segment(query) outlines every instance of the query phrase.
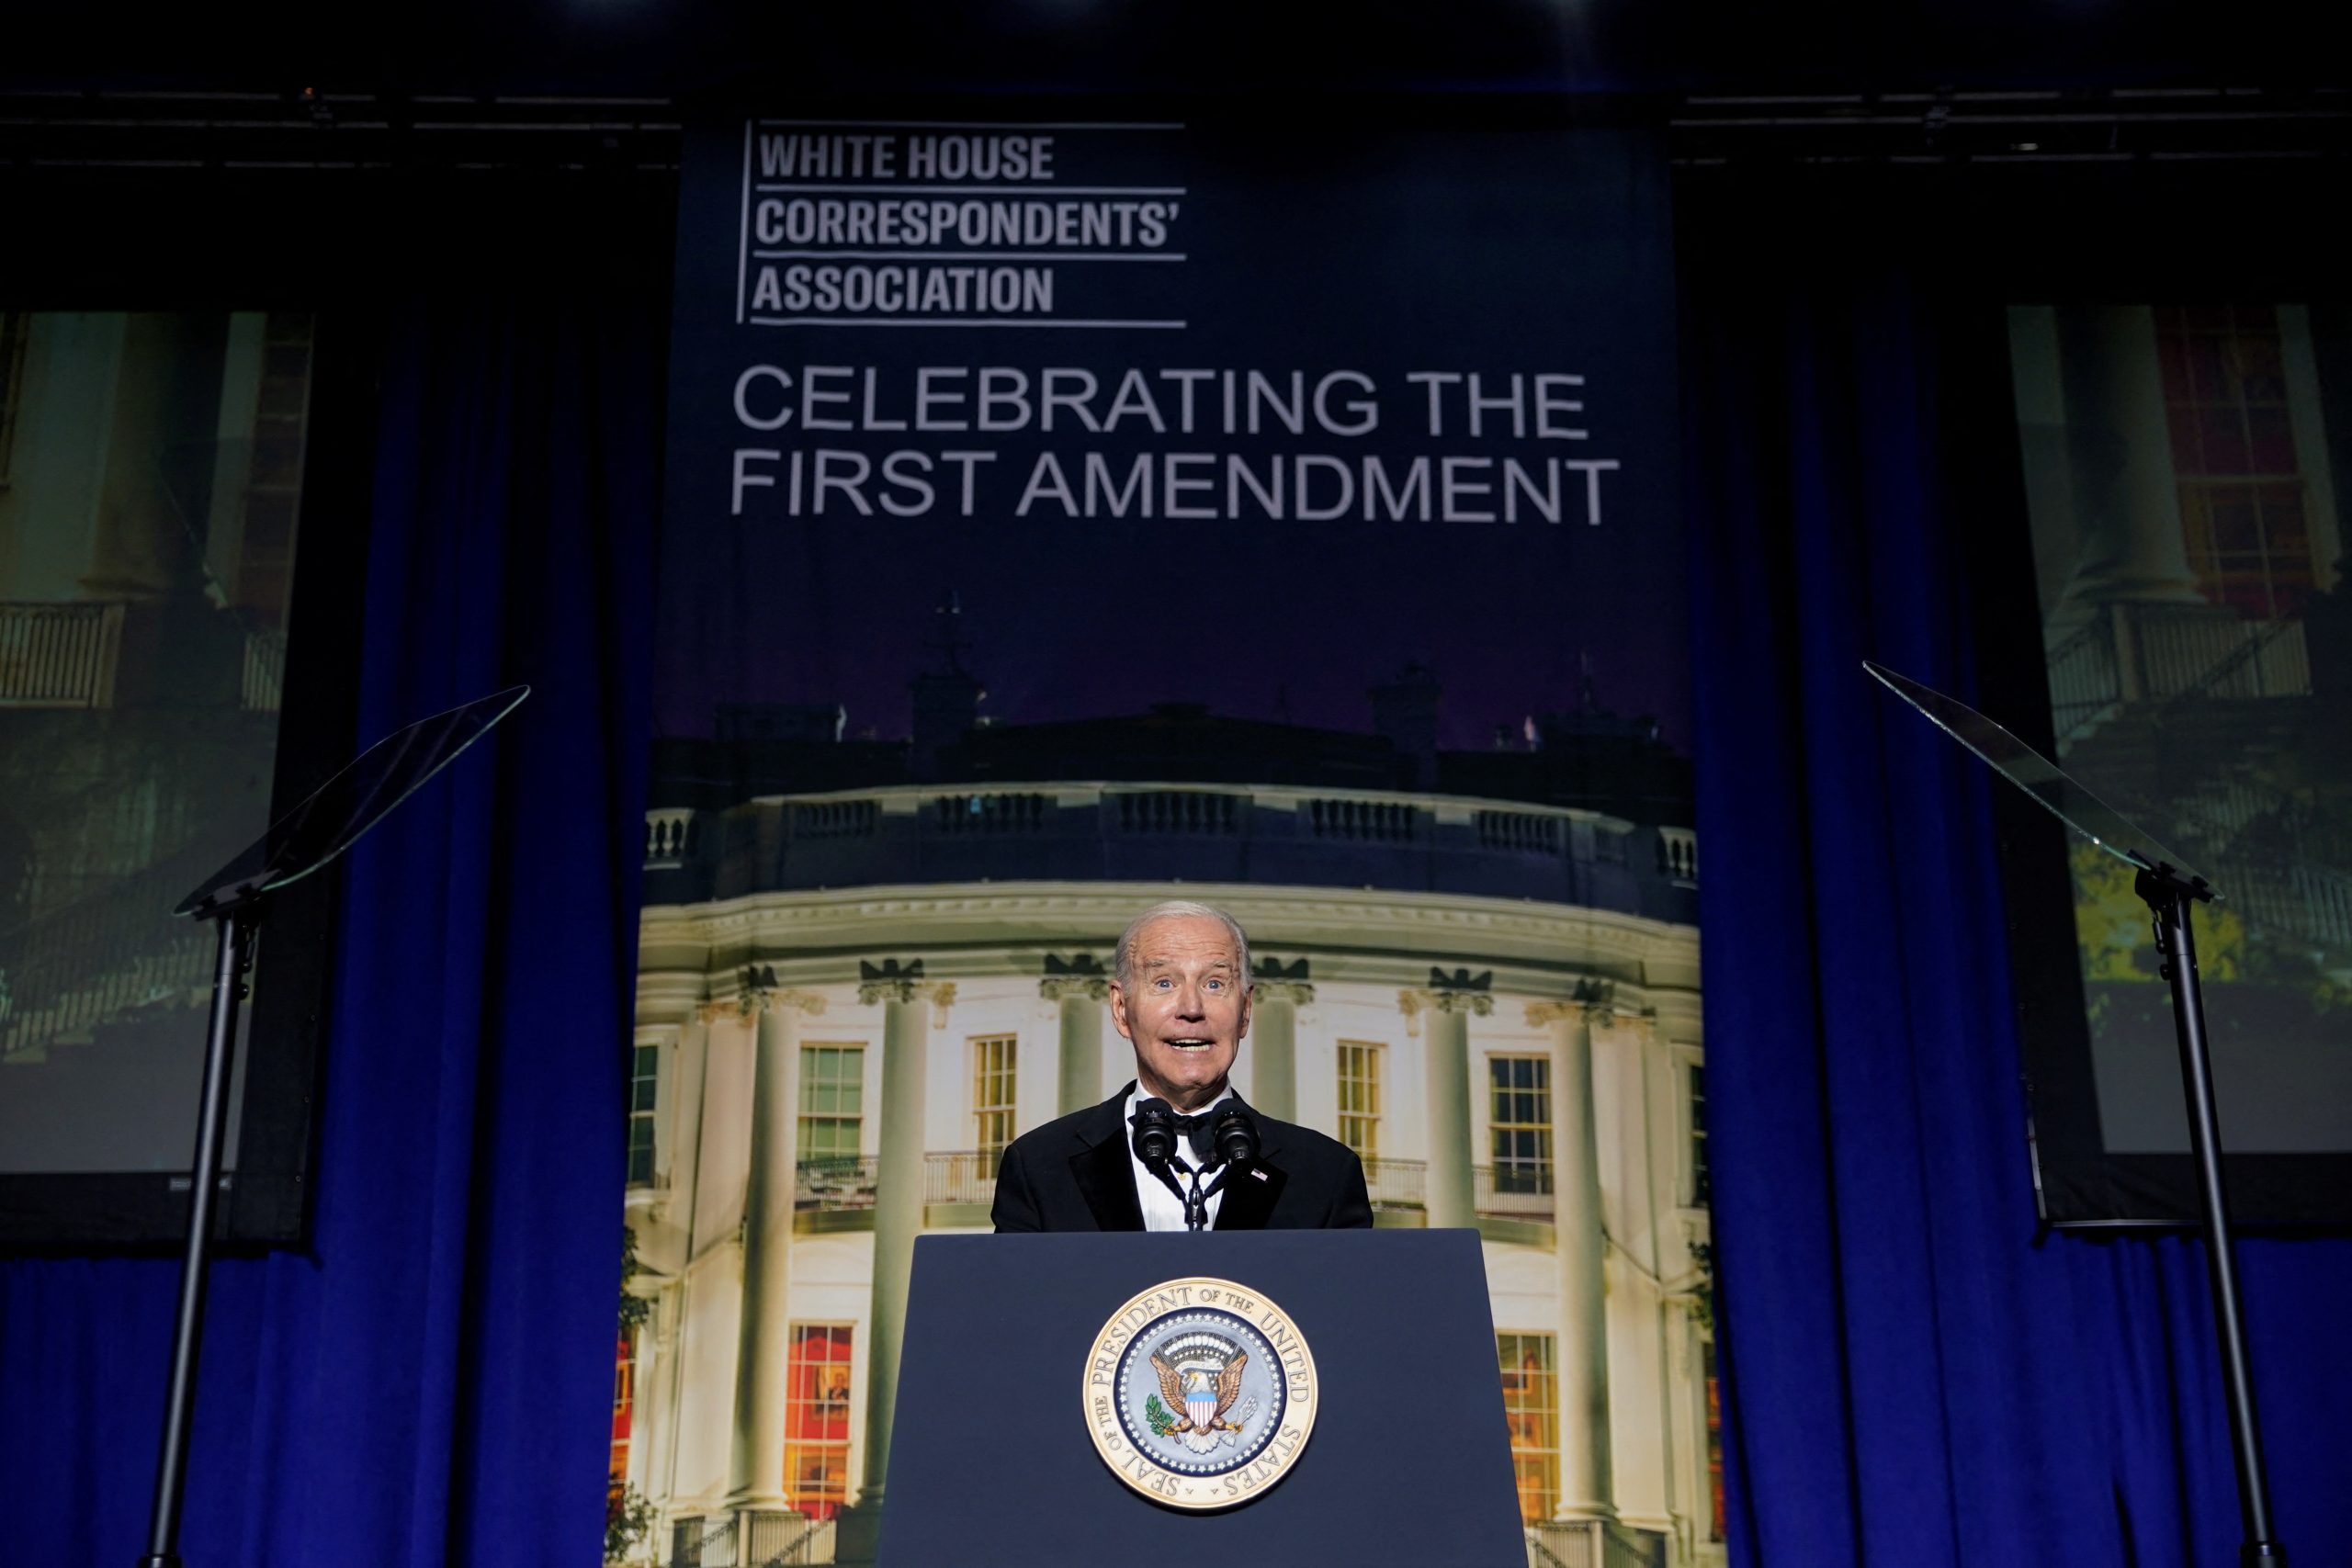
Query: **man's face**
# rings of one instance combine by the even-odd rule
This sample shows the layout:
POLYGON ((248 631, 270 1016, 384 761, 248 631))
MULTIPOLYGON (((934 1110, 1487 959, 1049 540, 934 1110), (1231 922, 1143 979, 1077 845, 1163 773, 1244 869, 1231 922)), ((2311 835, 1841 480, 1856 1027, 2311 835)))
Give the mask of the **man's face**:
POLYGON ((1206 916, 1170 916, 1151 921, 1136 936, 1126 983, 1114 980, 1109 993, 1114 1027, 1134 1045, 1140 1091, 1169 1100, 1180 1113, 1198 1110, 1222 1090, 1250 1021, 1250 982, 1240 968, 1238 950, 1223 923, 1206 916))

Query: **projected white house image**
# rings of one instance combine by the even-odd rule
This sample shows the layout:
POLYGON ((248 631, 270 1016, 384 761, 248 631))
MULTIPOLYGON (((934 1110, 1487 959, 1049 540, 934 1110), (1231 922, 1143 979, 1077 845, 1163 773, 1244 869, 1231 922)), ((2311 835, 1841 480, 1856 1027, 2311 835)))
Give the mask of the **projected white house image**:
MULTIPOLYGON (((1506 1410, 1533 1563, 1722 1562, 1714 1478, 1694 836, 1685 828, 1521 800, 1423 792, 1192 782, 924 783, 762 794, 751 752, 850 753, 827 714, 736 716, 732 770, 657 759, 657 802, 649 817, 628 1208, 647 1320, 620 1341, 612 1482, 656 1509, 659 1560, 678 1564, 829 1562, 854 1550, 842 1512, 875 1501, 885 1468, 913 1237, 920 1232, 986 1228, 998 1153, 1019 1132, 1108 1097, 1133 1075, 1104 1001, 1114 938, 1133 913, 1175 890, 1229 908, 1250 931, 1258 1000, 1234 1082, 1250 1104, 1340 1137, 1362 1156, 1381 1226, 1474 1226, 1483 1235, 1506 1410)), ((1206 714, 1166 711, 1102 726, 1131 761, 1206 714)), ((986 773, 969 752, 933 771, 986 773)))
POLYGON ((266 828, 280 728, 312 378, 313 321, 304 312, 207 310, 0 311, 0 1174, 162 1170, 187 1160, 214 942, 207 931, 169 912, 187 890, 266 828))

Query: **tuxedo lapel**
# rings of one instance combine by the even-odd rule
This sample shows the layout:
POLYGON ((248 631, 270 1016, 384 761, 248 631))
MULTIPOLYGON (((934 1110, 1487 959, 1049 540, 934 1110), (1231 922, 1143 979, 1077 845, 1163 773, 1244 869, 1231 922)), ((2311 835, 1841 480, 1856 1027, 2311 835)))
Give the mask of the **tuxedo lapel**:
POLYGON ((1091 1118, 1081 1136, 1091 1144, 1070 1157, 1069 1168, 1100 1230, 1137 1232, 1145 1228, 1135 1183, 1131 1156, 1122 1133, 1125 1090, 1091 1118))
POLYGON ((1256 1163, 1236 1167, 1224 1186, 1214 1227, 1216 1231, 1262 1230, 1287 1179, 1282 1168, 1270 1164, 1261 1156, 1256 1163))

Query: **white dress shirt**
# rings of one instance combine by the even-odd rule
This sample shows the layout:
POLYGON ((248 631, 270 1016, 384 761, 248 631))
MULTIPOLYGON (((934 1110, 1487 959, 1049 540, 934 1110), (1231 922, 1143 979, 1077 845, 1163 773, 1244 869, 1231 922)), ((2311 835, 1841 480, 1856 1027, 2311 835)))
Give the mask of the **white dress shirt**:
MULTIPOLYGON (((1131 1165, 1146 1231, 1186 1231, 1183 1201, 1133 1153, 1133 1117, 1143 1096, 1139 1087, 1130 1091, 1123 1109, 1123 1120, 1127 1126, 1131 1165)), ((1190 1188, 1191 1149, 1180 1134, 1178 1155, 1170 1162, 1170 1168, 1182 1187, 1190 1188)), ((1206 1228, 1215 1226, 1224 1194, 1220 1191, 1205 1198, 1206 1228)), ((1196 1114, 1206 1115, 1232 1096, 1229 1087, 1196 1114)), ((1204 1189, 1216 1179, 1213 1174, 1203 1177, 1204 1189)))

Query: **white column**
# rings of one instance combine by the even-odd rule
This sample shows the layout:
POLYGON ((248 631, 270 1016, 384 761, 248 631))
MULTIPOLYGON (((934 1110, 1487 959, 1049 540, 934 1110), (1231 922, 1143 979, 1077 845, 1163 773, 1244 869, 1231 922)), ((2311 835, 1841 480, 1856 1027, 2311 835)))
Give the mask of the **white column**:
POLYGON ((956 989, 952 984, 923 982, 919 960, 901 970, 894 962, 861 984, 860 1002, 885 1007, 872 1292, 867 1341, 866 1415, 863 1477, 857 1501, 837 1536, 837 1560, 845 1562, 870 1561, 884 1498, 914 1242, 922 1227, 924 1210, 924 1140, 928 1032, 935 1020, 943 1025, 956 989))
MULTIPOLYGON (((669 1185, 665 1196, 633 1215, 641 1265, 668 1279, 655 1298, 654 1317, 640 1336, 635 1429, 644 1452, 642 1490, 659 1504, 673 1494, 682 1425, 679 1408, 684 1372, 681 1325, 693 1282, 695 1239, 685 1220, 693 1211, 698 1181, 712 1020, 737 1018, 733 1005, 705 1000, 690 1006, 675 1023, 677 1042, 660 1088, 662 1109, 658 1169, 669 1185)), ((650 976, 640 980, 638 1020, 640 1030, 675 1014, 656 1000, 662 981, 650 976)), ((731 1411, 732 1387, 724 1392, 731 1411)))
POLYGON ((652 1389, 666 1371, 671 1338, 659 1327, 661 1314, 657 1306, 656 1314, 635 1330, 631 1341, 632 1371, 631 1446, 623 1482, 650 1495, 654 1479, 660 1472, 656 1466, 653 1430, 648 1419, 652 1407, 652 1389))
POLYGON ((2343 553, 2327 438, 2309 305, 2283 304, 2278 307, 2285 389, 2290 428, 2302 479, 2311 558, 2317 587, 2325 592, 2336 589, 2343 553))
MULTIPOLYGON (((1298 1008, 1313 1001, 1314 987, 1301 978, 1261 979, 1255 983, 1250 1046, 1253 1054, 1251 1101, 1260 1110, 1277 1120, 1297 1122, 1295 1038, 1298 1008)), ((1305 959, 1293 967, 1301 976, 1306 971, 1305 959)))
MULTIPOLYGON (((1626 1261, 1612 1271, 1604 1264, 1611 1340, 1611 1473, 1613 1503, 1623 1524, 1671 1535, 1679 1518, 1690 1518, 1689 1494, 1679 1494, 1678 1432, 1682 1412, 1673 1350, 1689 1325, 1685 1307, 1667 1299, 1668 1280, 1681 1280, 1689 1269, 1683 1233, 1674 1213, 1679 1171, 1679 1114, 1672 1055, 1653 1017, 1618 1013, 1613 1026, 1595 1041, 1596 1058, 1614 1055, 1621 1090, 1597 1096, 1597 1112, 1612 1118, 1620 1143, 1620 1190, 1608 1195, 1626 1261)), ((1608 1063, 1597 1059, 1596 1078, 1606 1080, 1608 1063)))
POLYGON ((171 595, 180 573, 175 564, 187 546, 177 518, 184 499, 174 491, 157 455, 216 434, 210 419, 198 427, 188 416, 187 387, 210 369, 208 349, 187 314, 138 311, 123 316, 110 421, 99 438, 105 441, 103 491, 94 521, 90 568, 82 583, 89 597, 153 601, 171 595))
POLYGON ((1103 1014, 1108 994, 1108 977, 1094 974, 1050 974, 1039 982, 1040 996, 1059 1005, 1057 1114, 1069 1114, 1098 1103, 1102 1100, 1103 1014))
POLYGON ((1602 1224, 1592 1075, 1591 1010, 1586 1003, 1533 1002, 1527 1010, 1529 1023, 1550 1025, 1555 1208, 1560 1319, 1556 1360, 1559 1402, 1560 1501, 1556 1517, 1566 1520, 1612 1517, 1608 1363, 1602 1269, 1602 1224))
POLYGON ((781 1507, 784 1503, 785 1434, 789 1349, 788 1271, 796 1195, 799 1015, 822 1011, 823 999, 810 993, 753 987, 746 988, 745 1005, 756 1010, 752 1132, 744 1224, 742 1299, 728 1503, 734 1507, 781 1507))
POLYGON ((1425 1100, 1428 1117, 1428 1154, 1425 1191, 1427 1224, 1430 1228, 1469 1228, 1476 1224, 1472 1168, 1468 1022, 1470 1015, 1491 1013, 1492 997, 1479 990, 1433 988, 1400 991, 1398 1003, 1411 1031, 1417 1023, 1425 1024, 1425 1100))
MULTIPOLYGON (((2081 532, 2078 562, 2052 620, 2053 627, 2080 625, 2102 607, 2122 603, 2201 604, 2186 556, 2152 309, 2140 305, 2059 309, 2057 321, 2075 515, 2081 532)), ((2120 647, 2120 666, 2133 662, 2120 647)))
POLYGON ((696 1076, 695 1134, 691 1185, 671 1194, 684 1245, 677 1265, 679 1321, 671 1406, 673 1456, 665 1461, 664 1488, 668 1495, 722 1500, 732 1473, 743 1299, 742 1237, 756 1068, 756 1008, 746 1010, 748 997, 715 998, 701 1010, 703 1060, 696 1076))

